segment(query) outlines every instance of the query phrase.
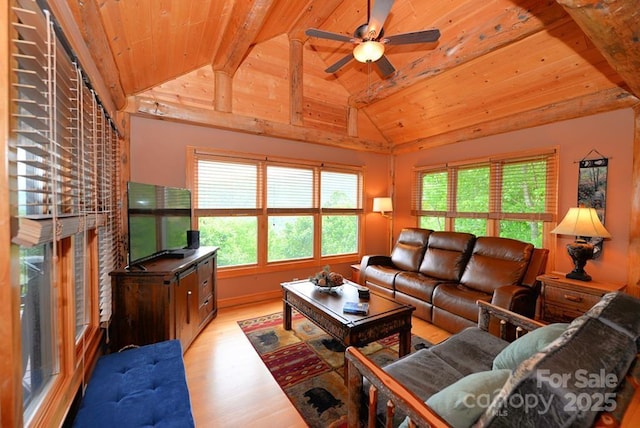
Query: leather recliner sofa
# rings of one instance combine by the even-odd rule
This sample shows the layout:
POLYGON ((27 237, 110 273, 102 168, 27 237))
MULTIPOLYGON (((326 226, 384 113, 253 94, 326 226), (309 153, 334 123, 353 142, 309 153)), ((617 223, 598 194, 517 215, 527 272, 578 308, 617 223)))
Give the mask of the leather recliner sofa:
POLYGON ((477 237, 470 233, 435 231, 417 228, 408 228, 402 230, 390 256, 372 255, 364 256, 361 262, 361 282, 375 292, 392 297, 400 302, 410 304, 416 307, 414 315, 446 330, 453 333, 477 324, 478 312, 476 301, 482 300, 531 318, 535 315, 536 300, 539 293, 539 284, 535 277, 544 272, 549 250, 535 248, 532 244, 508 238, 494 237, 477 237))

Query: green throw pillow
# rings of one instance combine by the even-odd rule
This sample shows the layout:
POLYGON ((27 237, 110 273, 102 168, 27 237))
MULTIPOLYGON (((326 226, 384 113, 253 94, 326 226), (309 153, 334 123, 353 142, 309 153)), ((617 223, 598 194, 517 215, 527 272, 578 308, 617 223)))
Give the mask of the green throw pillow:
POLYGON ((468 375, 431 396, 425 403, 455 428, 470 427, 488 407, 507 380, 512 371, 505 369, 479 372, 468 375))
POLYGON ((523 361, 527 359, 535 353, 541 350, 556 339, 565 331, 569 324, 561 323, 555 323, 534 330, 517 339, 506 347, 494 358, 493 365, 493 369, 508 369, 513 370, 523 361))

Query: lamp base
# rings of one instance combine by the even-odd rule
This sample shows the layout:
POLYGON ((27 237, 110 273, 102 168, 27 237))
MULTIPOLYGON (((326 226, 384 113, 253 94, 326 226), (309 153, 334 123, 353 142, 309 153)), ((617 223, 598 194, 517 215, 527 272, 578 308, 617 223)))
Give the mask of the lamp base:
POLYGON ((587 260, 593 258, 593 244, 580 239, 579 239, 567 245, 567 250, 574 263, 574 270, 565 275, 568 278, 583 281, 591 281, 592 277, 585 272, 584 267, 586 264, 587 260))
POLYGON ((575 270, 566 274, 566 278, 583 281, 587 282, 592 280, 592 277, 589 275, 583 270, 580 272, 575 270))

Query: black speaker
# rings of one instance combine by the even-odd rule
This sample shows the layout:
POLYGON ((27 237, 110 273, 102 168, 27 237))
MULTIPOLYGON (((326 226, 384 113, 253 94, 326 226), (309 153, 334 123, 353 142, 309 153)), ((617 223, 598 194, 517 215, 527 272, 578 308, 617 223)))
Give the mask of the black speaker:
POLYGON ((187 248, 190 249, 198 249, 200 245, 200 234, 198 230, 188 230, 187 233, 187 248))

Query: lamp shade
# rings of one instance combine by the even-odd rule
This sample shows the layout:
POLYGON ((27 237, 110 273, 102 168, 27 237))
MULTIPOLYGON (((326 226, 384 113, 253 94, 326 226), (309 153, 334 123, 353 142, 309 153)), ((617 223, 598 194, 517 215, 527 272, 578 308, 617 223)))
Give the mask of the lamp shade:
POLYGON ((383 44, 379 42, 375 41, 366 41, 359 44, 354 48, 353 53, 354 58, 361 63, 374 62, 380 59, 384 53, 385 48, 383 44))
POLYGON ((386 212, 392 212, 393 208, 392 199, 389 197, 375 197, 373 200, 373 212, 379 212, 383 213, 386 212))
POLYGON ((550 232, 554 234, 571 235, 581 237, 590 237, 611 238, 611 236, 600 221, 595 208, 575 207, 569 210, 559 225, 550 232))

